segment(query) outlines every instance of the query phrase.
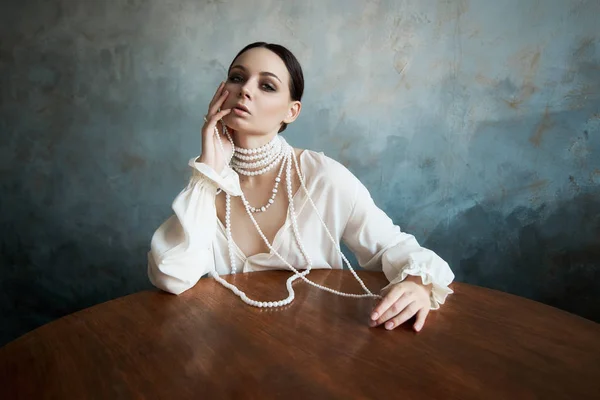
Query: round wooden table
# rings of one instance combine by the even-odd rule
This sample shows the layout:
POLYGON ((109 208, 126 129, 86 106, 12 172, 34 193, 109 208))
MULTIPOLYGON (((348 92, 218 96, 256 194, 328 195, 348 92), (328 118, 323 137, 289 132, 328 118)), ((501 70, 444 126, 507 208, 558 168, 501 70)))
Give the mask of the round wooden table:
MULTIPOLYGON (((281 309, 259 309, 248 306, 212 279, 202 279, 195 287, 178 296, 156 291, 141 292, 92 307, 65 317, 34 330, 0 349, 0 399, 268 399, 272 398, 323 399, 578 399, 600 397, 600 325, 549 306, 505 293, 460 283, 451 285, 455 291, 440 310, 431 312, 422 331, 416 334, 408 324, 392 331, 367 326, 374 300, 341 298, 299 282, 294 285, 298 298, 290 305, 281 309)), ((283 271, 241 274, 226 277, 253 298, 267 300, 282 298, 286 295, 284 283, 290 273, 283 271)), ((316 282, 345 291, 359 292, 359 286, 348 271, 317 270, 308 275, 316 282)), ((360 275, 371 290, 379 290, 387 283, 381 273, 361 271, 360 275)))

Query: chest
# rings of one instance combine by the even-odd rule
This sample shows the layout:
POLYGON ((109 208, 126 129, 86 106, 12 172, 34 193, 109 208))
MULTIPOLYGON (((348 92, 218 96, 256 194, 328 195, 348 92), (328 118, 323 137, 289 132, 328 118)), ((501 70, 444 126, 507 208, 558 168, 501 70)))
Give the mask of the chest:
MULTIPOLYGON (((230 198, 230 215, 232 239, 246 257, 261 253, 269 253, 270 250, 259 233, 254 223, 249 216, 243 204, 241 197, 231 197, 230 198)), ((273 202, 264 212, 251 213, 268 242, 272 244, 276 235, 285 223, 288 217, 289 198, 285 182, 281 182, 273 202)), ((272 195, 273 184, 264 183, 264 185, 248 188, 242 188, 245 196, 251 206, 258 208, 267 204, 272 195)), ((226 202, 225 193, 220 193, 216 199, 217 216, 225 227, 226 202)), ((299 179, 294 174, 292 178, 292 194, 296 193, 300 187, 299 179)))

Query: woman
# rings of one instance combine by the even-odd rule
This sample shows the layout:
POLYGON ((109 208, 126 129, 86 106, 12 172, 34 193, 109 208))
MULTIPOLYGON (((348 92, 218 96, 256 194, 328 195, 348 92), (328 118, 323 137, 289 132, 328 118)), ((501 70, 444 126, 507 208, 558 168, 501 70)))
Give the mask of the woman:
MULTIPOLYGON (((390 283, 382 292, 384 296, 372 312, 370 325, 393 329, 416 315, 414 329, 421 330, 430 309, 436 309, 452 291, 448 286, 455 278, 447 263, 433 252, 420 246, 412 235, 402 232, 374 203, 368 191, 353 174, 340 164, 322 154, 308 150, 292 149, 279 134, 300 115, 304 82, 301 67, 292 53, 282 46, 258 42, 249 45, 240 51, 229 67, 227 80, 220 84, 209 106, 202 132, 202 154, 189 162, 193 172, 190 181, 173 202, 174 215, 161 225, 153 236, 149 256, 148 272, 151 282, 160 289, 178 294, 195 285, 202 275, 210 274, 248 304, 256 306, 279 306, 293 301, 292 280, 302 279, 312 284, 306 277, 311 268, 343 268, 342 258, 351 267, 339 249, 340 239, 352 250, 363 268, 383 270, 390 283), (265 303, 252 300, 218 275, 287 268, 296 272, 288 281, 289 298, 281 301, 265 303)), ((349 295, 353 297, 375 296, 363 285, 366 295, 349 295)))

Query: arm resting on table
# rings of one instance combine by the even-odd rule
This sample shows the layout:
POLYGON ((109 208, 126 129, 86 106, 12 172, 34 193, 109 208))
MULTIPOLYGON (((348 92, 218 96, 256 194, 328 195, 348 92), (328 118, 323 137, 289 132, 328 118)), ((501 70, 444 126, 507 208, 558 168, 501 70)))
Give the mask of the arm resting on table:
POLYGON ((151 249, 148 254, 148 276, 153 285, 160 289, 175 294, 179 294, 194 286, 202 276, 214 269, 213 242, 216 232, 217 220, 215 202, 216 193, 218 188, 234 196, 241 192, 238 175, 230 168, 226 167, 220 175, 207 165, 192 159, 189 164, 193 169, 193 175, 188 184, 173 201, 172 207, 175 213, 160 226, 153 235, 151 242, 151 249))

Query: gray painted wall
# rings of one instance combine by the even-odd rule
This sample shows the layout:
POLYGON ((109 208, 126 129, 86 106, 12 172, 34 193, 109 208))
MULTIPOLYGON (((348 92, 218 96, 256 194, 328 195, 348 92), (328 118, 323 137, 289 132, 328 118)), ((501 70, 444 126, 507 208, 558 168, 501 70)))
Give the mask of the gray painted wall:
POLYGON ((600 4, 597 0, 427 1, 142 1, 20 0, 2 2, 0 9, 1 134, 0 263, 0 344, 44 323, 87 306, 150 287, 146 277, 146 255, 151 234, 171 212, 170 203, 188 179, 187 160, 200 152, 199 128, 208 102, 234 54, 250 41, 261 40, 282 43, 294 51, 304 66, 307 84, 302 115, 285 133, 292 145, 323 151, 347 165, 368 187, 376 201, 398 224, 449 261, 460 281, 501 289, 551 304, 600 321, 600 75, 600 4))

